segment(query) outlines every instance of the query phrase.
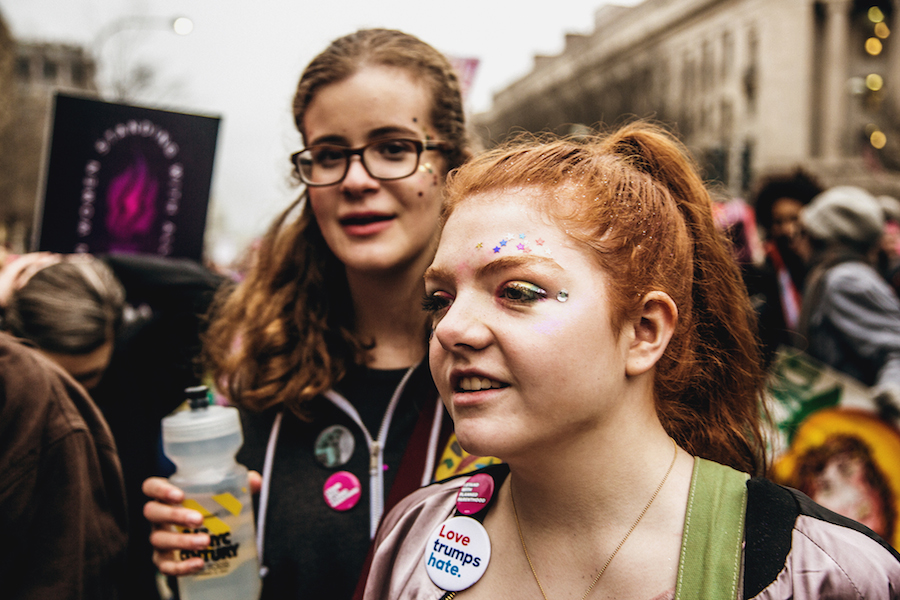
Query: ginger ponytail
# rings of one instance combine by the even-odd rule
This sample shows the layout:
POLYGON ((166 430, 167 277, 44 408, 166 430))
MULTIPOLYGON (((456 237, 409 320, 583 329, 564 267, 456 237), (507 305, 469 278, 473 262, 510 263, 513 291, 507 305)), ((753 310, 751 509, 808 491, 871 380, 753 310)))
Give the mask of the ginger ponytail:
POLYGON ((671 197, 684 220, 692 253, 690 313, 681 332, 683 340, 673 340, 656 380, 658 412, 667 430, 686 449, 696 455, 713 459, 759 475, 765 470, 764 442, 759 424, 764 377, 756 331, 755 314, 727 240, 714 224, 711 198, 685 148, 669 134, 658 128, 638 123, 626 127, 611 136, 608 142, 613 152, 652 178, 671 197))

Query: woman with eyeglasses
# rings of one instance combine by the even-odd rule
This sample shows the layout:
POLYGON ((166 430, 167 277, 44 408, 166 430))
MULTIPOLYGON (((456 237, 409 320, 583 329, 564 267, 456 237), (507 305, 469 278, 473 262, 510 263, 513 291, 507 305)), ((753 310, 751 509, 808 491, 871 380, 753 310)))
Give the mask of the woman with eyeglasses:
MULTIPOLYGON (((219 304, 205 341, 205 352, 214 380, 228 398, 242 409, 245 442, 238 461, 262 473, 257 532, 263 578, 263 598, 349 598, 354 590, 370 540, 385 509, 434 477, 434 467, 443 456, 451 428, 424 361, 429 329, 421 304, 424 293, 423 274, 436 251, 444 176, 469 156, 459 82, 446 58, 422 41, 399 31, 363 30, 338 39, 311 62, 302 75, 294 100, 295 122, 307 147, 291 157, 305 193, 272 224, 249 276, 219 304)), ((159 570, 168 576, 195 573, 204 566, 202 558, 178 559, 181 550, 203 549, 211 542, 206 534, 177 534, 172 526, 197 527, 202 515, 178 505, 184 495, 164 479, 150 479, 143 488, 153 500, 145 506, 145 516, 158 527, 151 537, 159 570)), ((451 451, 447 465, 460 457, 451 451)))

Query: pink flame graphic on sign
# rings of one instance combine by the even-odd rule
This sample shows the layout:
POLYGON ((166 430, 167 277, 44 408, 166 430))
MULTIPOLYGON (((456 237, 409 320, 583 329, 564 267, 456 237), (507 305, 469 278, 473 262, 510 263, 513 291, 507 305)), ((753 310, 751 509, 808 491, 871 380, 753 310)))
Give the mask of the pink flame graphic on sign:
POLYGON ((106 224, 110 237, 110 251, 136 251, 140 249, 141 240, 150 230, 154 223, 157 211, 156 202, 159 184, 150 174, 147 163, 143 156, 138 156, 136 160, 111 181, 107 195, 107 208, 106 224))

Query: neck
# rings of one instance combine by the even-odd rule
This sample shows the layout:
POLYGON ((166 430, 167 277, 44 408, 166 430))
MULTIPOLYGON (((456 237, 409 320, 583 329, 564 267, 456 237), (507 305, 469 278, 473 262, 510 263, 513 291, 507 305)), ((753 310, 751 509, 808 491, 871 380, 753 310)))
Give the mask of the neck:
MULTIPOLYGON (((589 443, 579 442, 552 456, 546 456, 546 460, 510 461, 511 474, 510 479, 520 518, 523 522, 542 522, 544 527, 571 531, 570 527, 583 528, 603 527, 602 523, 620 523, 633 517, 649 499, 665 474, 675 455, 675 445, 656 419, 656 426, 649 431, 643 427, 639 433, 618 431, 602 440, 589 443)), ((678 454, 689 462, 690 458, 685 452, 678 454)))
POLYGON ((424 286, 421 272, 381 273, 377 274, 348 272, 347 277, 353 299, 356 322, 356 333, 367 343, 374 342, 374 346, 368 353, 369 359, 368 366, 373 368, 388 369, 408 367, 419 362, 426 355, 426 327, 427 315, 421 308, 424 286))

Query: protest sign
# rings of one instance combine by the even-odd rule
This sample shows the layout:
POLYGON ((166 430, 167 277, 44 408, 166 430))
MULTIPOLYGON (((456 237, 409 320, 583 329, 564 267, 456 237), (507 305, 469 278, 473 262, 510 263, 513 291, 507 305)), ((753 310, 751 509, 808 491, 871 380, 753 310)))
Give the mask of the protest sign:
POLYGON ((219 118, 186 114, 59 94, 55 98, 51 140, 44 187, 43 205, 36 218, 36 249, 64 253, 138 253, 201 259, 219 118))

